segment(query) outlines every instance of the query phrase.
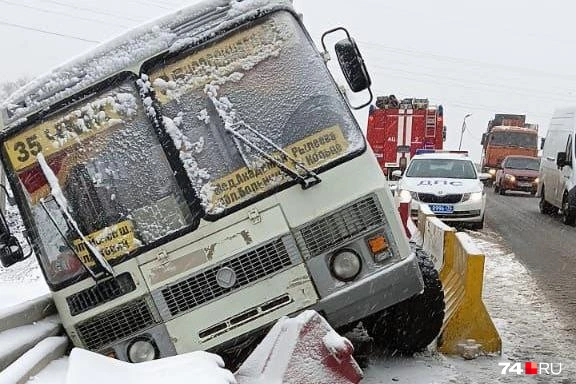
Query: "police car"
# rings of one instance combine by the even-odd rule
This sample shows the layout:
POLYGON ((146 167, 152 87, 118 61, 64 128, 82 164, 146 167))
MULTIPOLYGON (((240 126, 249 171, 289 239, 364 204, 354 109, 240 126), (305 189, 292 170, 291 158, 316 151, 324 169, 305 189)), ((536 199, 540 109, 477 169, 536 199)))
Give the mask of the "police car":
POLYGON ((411 160, 397 187, 397 195, 401 201, 411 200, 411 208, 412 216, 417 216, 420 204, 426 203, 437 217, 446 222, 456 222, 469 225, 473 229, 483 229, 486 196, 483 187, 482 180, 487 179, 490 175, 478 173, 473 162, 468 156, 467 152, 457 151, 419 151, 411 160))

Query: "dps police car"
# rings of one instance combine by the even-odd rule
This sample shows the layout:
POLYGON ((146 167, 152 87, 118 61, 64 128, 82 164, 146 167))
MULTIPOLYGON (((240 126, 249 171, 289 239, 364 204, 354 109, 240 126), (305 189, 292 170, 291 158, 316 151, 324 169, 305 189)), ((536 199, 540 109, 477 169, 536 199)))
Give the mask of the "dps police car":
POLYGON ((437 151, 430 153, 418 153, 413 157, 397 187, 397 193, 400 199, 404 201, 411 199, 411 211, 413 216, 417 216, 419 205, 423 203, 427 204, 437 217, 447 222, 455 222, 466 224, 475 230, 483 228, 486 197, 481 180, 488 178, 488 174, 478 174, 473 161, 467 156, 467 152, 441 152, 437 151))

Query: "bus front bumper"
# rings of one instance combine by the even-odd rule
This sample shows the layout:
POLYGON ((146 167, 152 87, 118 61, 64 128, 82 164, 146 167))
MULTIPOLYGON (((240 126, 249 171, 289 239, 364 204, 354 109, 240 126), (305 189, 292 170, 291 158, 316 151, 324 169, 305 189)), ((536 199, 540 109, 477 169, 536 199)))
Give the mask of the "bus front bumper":
POLYGON ((423 282, 415 253, 411 253, 408 257, 354 283, 322 299, 314 306, 315 310, 323 314, 333 327, 340 327, 360 320, 394 305, 422 292, 424 288, 423 282))

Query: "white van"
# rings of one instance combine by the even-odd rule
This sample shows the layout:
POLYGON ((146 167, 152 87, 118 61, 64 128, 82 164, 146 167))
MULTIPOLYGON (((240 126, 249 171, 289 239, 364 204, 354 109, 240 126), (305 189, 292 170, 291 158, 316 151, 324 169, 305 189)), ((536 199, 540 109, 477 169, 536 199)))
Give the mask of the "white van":
POLYGON ((576 130, 576 106, 556 110, 551 121, 550 126, 542 147, 543 151, 539 179, 540 211, 545 214, 557 213, 560 208, 563 223, 570 225, 576 224, 576 176, 573 165, 576 164, 574 147, 576 130))

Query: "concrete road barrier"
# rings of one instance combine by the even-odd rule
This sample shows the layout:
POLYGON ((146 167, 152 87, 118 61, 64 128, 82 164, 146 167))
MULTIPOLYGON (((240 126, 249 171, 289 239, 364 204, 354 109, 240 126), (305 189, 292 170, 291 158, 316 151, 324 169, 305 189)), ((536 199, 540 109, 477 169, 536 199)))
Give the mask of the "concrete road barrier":
POLYGON ((450 354, 460 354, 461 346, 472 340, 479 345, 479 349, 485 353, 501 353, 502 343, 497 330, 482 300, 482 294, 485 256, 479 251, 470 237, 465 233, 457 233, 455 229, 451 228, 439 220, 423 206, 419 214, 418 226, 423 238, 423 247, 431 256, 435 265, 439 271, 445 294, 445 317, 443 327, 438 342, 438 350, 443 353, 450 354))

